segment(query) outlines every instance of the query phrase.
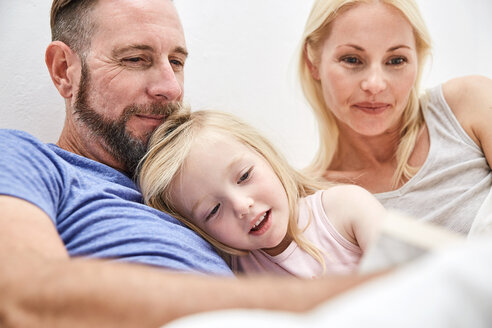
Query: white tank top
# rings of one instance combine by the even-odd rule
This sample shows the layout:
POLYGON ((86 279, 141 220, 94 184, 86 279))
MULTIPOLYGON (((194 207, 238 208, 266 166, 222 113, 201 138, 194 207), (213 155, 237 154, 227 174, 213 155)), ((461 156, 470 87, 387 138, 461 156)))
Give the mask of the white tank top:
MULTIPOLYGON (((322 190, 300 200, 298 225, 302 229, 307 226, 303 234, 312 243, 325 254, 324 258, 326 267, 325 274, 346 274, 356 271, 362 254, 362 250, 343 237, 330 222, 325 213, 322 203, 322 190)), ((282 253, 276 256, 271 256, 260 250, 251 251, 248 255, 232 258, 231 264, 233 271, 240 273, 254 274, 267 273, 271 274, 290 275, 306 278, 314 278, 323 275, 323 268, 314 258, 299 247, 296 243, 292 242, 282 253)))
POLYGON ((491 170, 481 149, 468 135, 461 126, 444 98, 441 85, 428 90, 428 102, 423 110, 424 117, 428 128, 430 140, 430 147, 427 159, 416 175, 400 188, 394 191, 375 194, 376 198, 388 209, 397 209, 407 213, 423 221, 429 221, 446 227, 454 231, 467 234, 480 207, 491 189, 492 183, 491 170))

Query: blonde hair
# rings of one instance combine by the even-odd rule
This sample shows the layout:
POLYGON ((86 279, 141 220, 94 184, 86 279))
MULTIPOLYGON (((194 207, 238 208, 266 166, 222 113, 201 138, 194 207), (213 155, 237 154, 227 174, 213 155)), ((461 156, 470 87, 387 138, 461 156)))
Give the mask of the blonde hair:
POLYGON ((396 153, 397 166, 393 179, 393 187, 410 178, 416 173, 415 169, 408 164, 408 160, 413 150, 418 134, 424 123, 423 115, 419 105, 420 85, 425 61, 430 53, 431 47, 430 35, 415 0, 316 0, 312 8, 306 24, 299 52, 299 78, 305 96, 313 109, 318 122, 320 143, 319 148, 312 163, 306 168, 306 172, 317 177, 322 177, 329 166, 337 150, 339 133, 335 119, 330 109, 325 103, 320 81, 313 78, 309 69, 305 56, 313 63, 317 63, 319 59, 321 46, 329 32, 331 22, 340 14, 361 3, 380 2, 391 6, 399 10, 412 26, 416 42, 419 67, 415 83, 410 93, 407 105, 403 112, 402 125, 400 132, 400 141, 396 153))
POLYGON ((297 225, 298 209, 298 199, 312 194, 322 187, 319 183, 312 181, 291 167, 282 155, 278 153, 267 139, 260 135, 257 130, 232 115, 216 111, 206 110, 184 113, 178 113, 171 116, 155 132, 149 142, 149 150, 138 166, 138 183, 141 189, 145 203, 175 217, 202 236, 218 250, 233 255, 243 255, 247 253, 243 250, 235 249, 215 239, 178 212, 172 202, 172 183, 179 174, 194 142, 204 129, 215 131, 234 138, 262 156, 270 165, 281 182, 286 193, 288 201, 290 214, 287 235, 293 239, 300 247, 316 259, 324 268, 325 266, 322 254, 315 246, 303 237, 302 232, 297 225))

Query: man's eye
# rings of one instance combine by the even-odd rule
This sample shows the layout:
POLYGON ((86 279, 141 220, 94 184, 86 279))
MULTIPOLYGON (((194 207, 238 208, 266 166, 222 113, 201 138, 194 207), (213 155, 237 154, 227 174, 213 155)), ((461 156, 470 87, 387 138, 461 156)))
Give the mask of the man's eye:
POLYGON ((127 62, 136 63, 144 60, 140 57, 132 57, 130 58, 126 58, 123 60, 127 62))
POLYGON ((182 61, 176 60, 170 60, 170 63, 173 65, 180 66, 184 66, 184 63, 182 61))
POLYGON ((207 220, 214 216, 218 211, 220 207, 220 204, 217 204, 212 210, 206 218, 206 220, 207 220))
POLYGON ((175 71, 179 71, 183 70, 184 66, 184 62, 180 60, 172 59, 169 61, 172 66, 174 70, 175 71))
POLYGON ((121 60, 123 65, 126 65, 130 67, 134 67, 136 68, 143 67, 147 67, 151 65, 151 60, 148 58, 140 56, 133 56, 135 57, 130 57, 124 58, 121 60))

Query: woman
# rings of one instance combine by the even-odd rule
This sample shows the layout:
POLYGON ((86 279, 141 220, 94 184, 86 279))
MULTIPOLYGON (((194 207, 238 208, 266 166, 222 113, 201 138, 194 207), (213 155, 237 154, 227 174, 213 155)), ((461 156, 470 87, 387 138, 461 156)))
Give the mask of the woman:
POLYGON ((492 158, 492 131, 487 124, 492 121, 492 81, 483 77, 465 77, 452 80, 430 90, 421 97, 419 86, 423 68, 430 51, 430 36, 416 4, 413 0, 352 1, 348 0, 317 0, 306 23, 300 60, 300 78, 304 93, 314 110, 319 122, 320 148, 308 171, 316 176, 326 179, 357 184, 371 191, 388 208, 397 208, 423 220, 435 222, 457 232, 468 233, 479 209, 488 194, 492 184, 491 170, 488 164, 492 158))

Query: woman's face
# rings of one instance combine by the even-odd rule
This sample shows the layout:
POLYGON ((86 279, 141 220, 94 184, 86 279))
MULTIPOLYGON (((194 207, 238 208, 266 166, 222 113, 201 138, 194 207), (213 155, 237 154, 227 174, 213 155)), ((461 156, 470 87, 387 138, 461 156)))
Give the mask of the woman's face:
POLYGON ((324 100, 335 116, 341 131, 345 129, 366 136, 375 136, 392 131, 398 127, 411 90, 415 82, 418 69, 416 43, 412 27, 400 12, 393 7, 379 3, 360 4, 340 14, 331 24, 330 30, 319 51, 319 60, 312 70, 313 77, 321 82, 324 100))

